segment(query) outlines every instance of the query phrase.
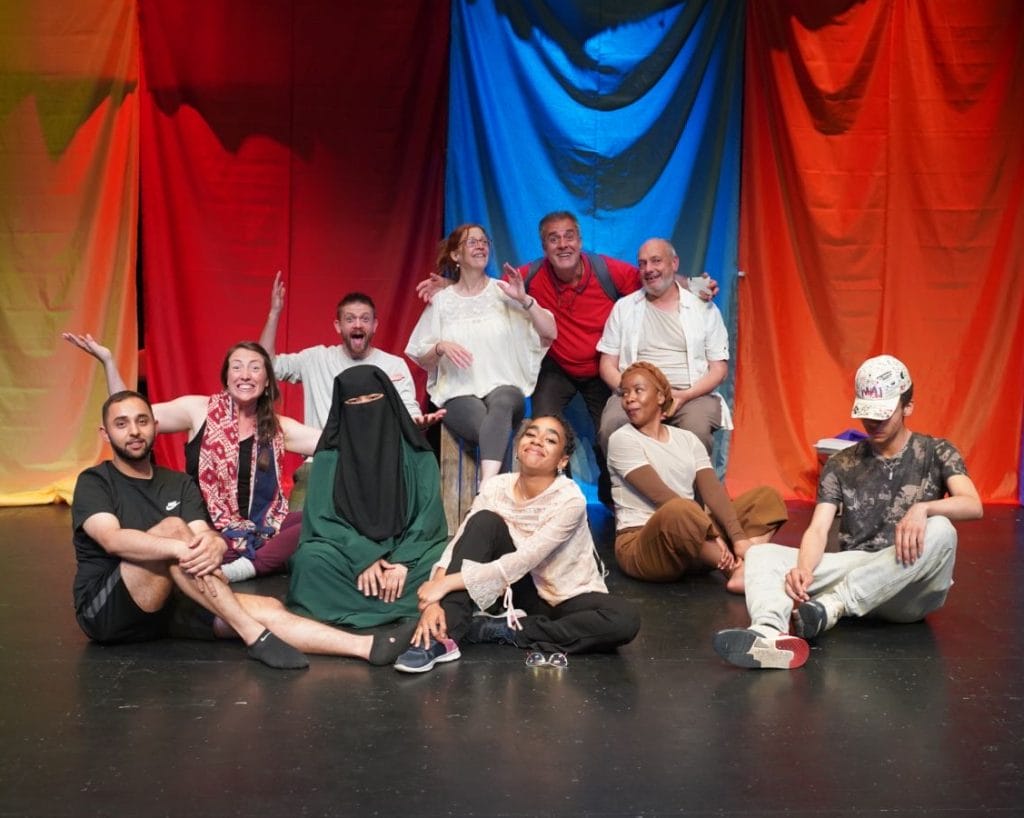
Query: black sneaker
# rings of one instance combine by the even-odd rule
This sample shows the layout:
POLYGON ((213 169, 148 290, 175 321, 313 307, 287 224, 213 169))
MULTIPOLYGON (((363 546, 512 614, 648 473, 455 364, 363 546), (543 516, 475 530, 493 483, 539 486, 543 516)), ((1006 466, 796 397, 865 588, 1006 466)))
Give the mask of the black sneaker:
POLYGON ((432 670, 435 664, 454 661, 460 658, 461 654, 456 641, 449 639, 432 640, 427 649, 417 646, 411 647, 401 654, 393 665, 396 670, 408 673, 420 673, 432 670))
POLYGON ((513 630, 504 619, 497 619, 489 617, 474 617, 471 622, 466 639, 471 643, 489 643, 515 645, 515 636, 513 630))

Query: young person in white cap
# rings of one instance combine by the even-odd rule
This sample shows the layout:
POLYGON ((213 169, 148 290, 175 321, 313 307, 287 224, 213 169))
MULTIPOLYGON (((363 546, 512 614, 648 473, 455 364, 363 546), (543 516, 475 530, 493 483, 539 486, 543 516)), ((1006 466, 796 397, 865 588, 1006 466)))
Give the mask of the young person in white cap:
POLYGON ((753 546, 746 554, 746 600, 752 623, 749 628, 718 631, 713 640, 714 650, 729 663, 745 668, 796 668, 804 664, 810 651, 806 642, 834 626, 842 617, 871 615, 892 622, 914 622, 942 606, 951 585, 958 534, 950 521, 981 518, 983 506, 958 450, 946 440, 913 432, 905 425, 914 408, 912 380, 903 362, 884 354, 864 362, 856 374, 856 397, 851 416, 861 420, 868 438, 832 456, 822 470, 814 513, 798 549, 772 544, 753 546), (825 553, 829 530, 840 508, 839 553, 825 553))

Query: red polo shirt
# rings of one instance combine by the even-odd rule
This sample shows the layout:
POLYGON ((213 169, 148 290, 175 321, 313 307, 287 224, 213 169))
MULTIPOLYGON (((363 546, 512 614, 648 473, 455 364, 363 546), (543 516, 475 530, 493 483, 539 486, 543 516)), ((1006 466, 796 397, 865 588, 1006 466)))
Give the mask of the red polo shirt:
MULTIPOLYGON (((541 305, 553 313, 557 328, 557 337, 547 354, 573 377, 588 378, 597 376, 599 356, 596 347, 614 303, 607 295, 592 270, 586 255, 582 255, 584 272, 577 286, 564 285, 555 277, 549 261, 545 259, 528 287, 528 292, 541 305)), ((606 261, 612 281, 622 296, 640 289, 638 268, 626 262, 603 256, 606 261)), ((518 268, 521 275, 528 276, 530 264, 518 268)))

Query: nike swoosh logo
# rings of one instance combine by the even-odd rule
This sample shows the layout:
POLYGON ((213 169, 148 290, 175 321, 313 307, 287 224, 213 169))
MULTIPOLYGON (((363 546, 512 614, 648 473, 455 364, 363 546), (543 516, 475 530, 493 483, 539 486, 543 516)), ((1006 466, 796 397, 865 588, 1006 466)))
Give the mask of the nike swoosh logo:
POLYGON ((171 501, 167 503, 165 510, 169 512, 172 511, 180 505, 180 501, 171 501))

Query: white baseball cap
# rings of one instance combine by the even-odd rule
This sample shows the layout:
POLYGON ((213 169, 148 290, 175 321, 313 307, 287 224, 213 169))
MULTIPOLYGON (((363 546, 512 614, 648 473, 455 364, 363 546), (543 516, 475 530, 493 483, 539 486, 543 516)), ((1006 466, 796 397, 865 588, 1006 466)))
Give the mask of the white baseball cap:
POLYGON ((908 370, 902 362, 890 355, 883 355, 867 359, 856 372, 855 383, 856 398, 850 415, 854 418, 864 418, 878 420, 885 420, 892 416, 900 402, 900 396, 910 388, 912 383, 908 370))

